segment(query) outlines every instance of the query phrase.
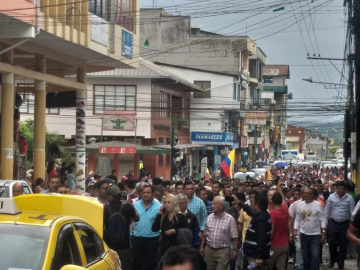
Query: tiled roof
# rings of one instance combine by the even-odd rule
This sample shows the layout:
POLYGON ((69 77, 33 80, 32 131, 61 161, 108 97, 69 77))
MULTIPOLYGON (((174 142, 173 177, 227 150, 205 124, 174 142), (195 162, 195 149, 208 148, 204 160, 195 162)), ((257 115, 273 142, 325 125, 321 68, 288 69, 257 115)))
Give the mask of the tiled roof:
POLYGON ((179 82, 179 83, 189 87, 194 91, 202 91, 201 88, 191 83, 172 73, 149 61, 140 58, 140 62, 139 69, 117 69, 106 71, 92 73, 88 73, 87 76, 90 77, 114 78, 126 78, 159 79, 171 79, 179 82))

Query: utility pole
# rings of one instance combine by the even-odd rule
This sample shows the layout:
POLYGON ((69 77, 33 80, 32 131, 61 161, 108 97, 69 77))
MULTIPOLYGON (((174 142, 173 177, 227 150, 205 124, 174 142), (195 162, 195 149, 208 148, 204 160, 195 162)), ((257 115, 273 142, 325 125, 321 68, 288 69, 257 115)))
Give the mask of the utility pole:
POLYGON ((175 155, 174 151, 175 137, 175 129, 173 125, 171 128, 171 176, 170 181, 173 181, 174 171, 174 162, 176 167, 175 159, 174 161, 175 155))
POLYGON ((344 123, 344 147, 343 145, 344 153, 344 159, 345 163, 344 174, 344 180, 347 181, 348 179, 348 160, 350 155, 349 151, 350 151, 349 143, 350 129, 350 117, 349 108, 346 108, 344 123))
MULTIPOLYGON (((360 20, 360 1, 356 0, 357 1, 353 1, 353 19, 349 22, 350 26, 350 31, 353 31, 354 35, 355 52, 354 56, 355 76, 355 93, 356 109, 355 107, 356 127, 356 175, 353 175, 354 179, 356 179, 356 184, 358 192, 360 189, 360 26, 359 28, 360 20)), ((348 1, 351 2, 352 0, 348 1)))

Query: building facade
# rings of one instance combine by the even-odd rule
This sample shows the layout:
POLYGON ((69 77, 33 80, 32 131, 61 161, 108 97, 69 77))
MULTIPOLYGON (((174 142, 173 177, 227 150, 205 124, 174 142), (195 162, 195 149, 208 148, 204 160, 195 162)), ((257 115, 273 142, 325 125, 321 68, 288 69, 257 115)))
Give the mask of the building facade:
MULTIPOLYGON (((112 169, 116 169, 120 178, 133 169, 135 177, 139 178, 139 163, 141 160, 146 172, 169 179, 171 166, 169 150, 159 154, 153 154, 156 150, 150 149, 146 153, 144 146, 150 147, 170 145, 170 133, 172 116, 181 115, 182 123, 176 123, 177 136, 181 144, 189 144, 190 127, 189 120, 190 92, 195 91, 202 93, 200 88, 148 61, 141 59, 138 69, 118 69, 88 74, 86 84, 87 92, 86 127, 87 125, 86 144, 95 143, 98 147, 97 152, 93 152, 93 146, 87 156, 91 161, 89 165, 93 171, 105 176, 110 174, 112 169), (108 155, 100 152, 101 141, 104 147, 116 146, 117 141, 119 146, 124 145, 139 148, 135 153, 127 153, 115 155, 108 155)), ((69 140, 68 146, 74 145, 77 140, 76 127, 79 123, 71 121, 76 115, 76 108, 53 108, 46 117, 48 130, 55 131, 69 140)), ((35 117, 31 111, 23 112, 23 120, 35 117)), ((33 102, 30 97, 24 105, 24 109, 33 107, 33 102)))
MULTIPOLYGON (((68 101, 72 102, 73 107, 77 107, 77 115, 70 120, 79 122, 86 121, 86 73, 113 69, 118 67, 129 68, 138 68, 138 62, 133 60, 133 56, 139 54, 139 0, 133 0, 126 3, 113 1, 111 5, 105 5, 105 1, 101 1, 101 7, 93 5, 95 1, 74 1, 70 0, 56 1, 34 1, 22 0, 16 1, 0 0, 0 19, 9 22, 0 26, 1 57, 0 70, 2 74, 1 100, 2 104, 1 109, 1 179, 13 179, 14 155, 14 129, 18 124, 18 112, 14 116, 14 93, 34 93, 34 117, 35 121, 34 148, 34 178, 40 177, 45 178, 44 166, 45 162, 45 133, 46 109, 53 99, 53 104, 58 103, 54 107, 62 106, 59 102, 54 102, 62 96, 68 101), (30 84, 17 87, 14 82, 25 81, 30 84), (76 80, 67 79, 68 75, 76 75, 76 80), (125 17, 120 17, 125 12, 125 17)), ((80 191, 84 189, 83 179, 85 175, 85 148, 86 124, 74 127, 79 138, 76 142, 77 186, 80 191)), ((15 110, 19 110, 19 105, 15 110)))

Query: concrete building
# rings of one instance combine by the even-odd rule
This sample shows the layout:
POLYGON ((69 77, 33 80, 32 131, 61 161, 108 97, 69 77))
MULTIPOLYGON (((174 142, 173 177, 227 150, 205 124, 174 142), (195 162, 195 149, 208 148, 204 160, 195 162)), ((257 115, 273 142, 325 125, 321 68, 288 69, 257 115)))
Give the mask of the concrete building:
MULTIPOLYGON (((220 97, 228 100, 228 107, 235 103, 237 108, 229 110, 225 108, 216 113, 210 110, 201 113, 211 116, 212 124, 205 129, 218 132, 232 129, 233 139, 240 142, 242 151, 237 150, 237 154, 247 151, 248 126, 244 119, 245 115, 240 115, 240 108, 245 111, 249 109, 250 91, 250 83, 249 58, 256 54, 256 43, 250 38, 246 36, 225 36, 201 30, 201 25, 191 26, 191 17, 185 16, 174 16, 161 9, 141 9, 141 25, 140 29, 141 37, 140 43, 145 45, 140 49, 141 56, 155 62, 199 72, 191 81, 201 84, 202 89, 210 88, 206 78, 215 73, 217 77, 211 81, 211 94, 220 90, 213 89, 214 85, 219 86, 222 79, 229 87, 227 91, 221 93, 220 97), (232 83, 238 81, 237 86, 232 83), (221 79, 220 74, 225 74, 221 79)), ((223 149, 219 155, 215 146, 213 157, 208 157, 210 167, 216 168, 221 161, 221 153, 225 156, 228 150, 223 149)), ((194 97, 192 101, 199 111, 208 101, 207 92, 203 98, 194 97), (199 102, 200 98, 205 101, 199 102)), ((209 101, 217 110, 221 103, 212 96, 209 101)), ((195 167, 197 168, 197 161, 195 167)))
MULTIPOLYGON (((87 127, 86 142, 92 141, 96 144, 85 146, 88 154, 88 169, 99 173, 104 176, 109 175, 112 169, 116 170, 120 178, 132 169, 137 179, 139 175, 139 161, 142 160, 145 170, 149 173, 169 179, 171 166, 169 151, 159 151, 152 147, 170 145, 170 138, 171 116, 178 114, 182 115, 183 121, 175 126, 180 145, 176 147, 184 147, 190 144, 189 138, 190 132, 190 118, 189 111, 185 109, 190 107, 190 92, 195 91, 201 93, 201 88, 146 60, 140 60, 138 69, 119 69, 87 74, 87 97, 86 122, 87 127), (136 153, 100 153, 99 146, 108 148, 117 146, 125 148, 136 147, 136 153)), ((46 122, 48 130, 57 132, 69 140, 69 144, 75 144, 76 138, 75 129, 76 123, 71 121, 76 115, 76 108, 59 108, 50 110, 46 117, 46 122)), ((33 97, 29 94, 27 101, 21 108, 24 120, 33 117, 33 113, 25 109, 33 107, 33 97)), ((68 151, 73 151, 73 148, 68 148, 68 151)))
POLYGON ((314 153, 318 159, 327 159, 328 157, 328 151, 329 141, 328 134, 315 134, 313 133, 309 135, 306 145, 306 151, 305 155, 310 152, 314 153))
POLYGON ((266 100, 270 97, 264 96, 263 87, 263 69, 266 64, 266 54, 257 46, 256 54, 250 57, 249 62, 250 79, 249 80, 249 96, 245 103, 248 106, 241 108, 245 111, 249 111, 244 113, 244 124, 248 126, 248 145, 247 149, 242 149, 242 158, 245 162, 247 158, 252 160, 260 158, 266 158, 268 154, 269 140, 269 119, 271 115, 270 112, 271 107, 264 106, 264 97, 266 100))
POLYGON ((273 121, 273 123, 269 123, 274 126, 271 142, 269 148, 269 156, 277 156, 280 154, 280 150, 286 148, 286 144, 287 114, 287 100, 292 98, 292 94, 288 92, 288 87, 285 80, 290 78, 290 70, 289 65, 266 65, 263 69, 263 93, 269 93, 270 98, 271 112, 271 117, 270 121, 273 121))
POLYGON ((113 1, 111 5, 94 5, 94 1, 53 0, 36 1, 22 0, 12 1, 0 0, 0 19, 5 23, 0 25, 1 60, 0 71, 2 75, 1 96, 1 179, 13 179, 14 153, 14 121, 16 127, 18 119, 14 119, 14 93, 34 93, 34 115, 35 123, 34 146, 34 178, 45 178, 44 166, 45 162, 45 129, 46 109, 52 101, 53 106, 63 106, 57 101, 61 96, 72 103, 72 107, 76 107, 77 113, 75 117, 66 121, 71 122, 84 122, 84 125, 77 125, 76 132, 76 139, 77 186, 81 191, 84 187, 85 168, 86 104, 86 73, 108 70, 120 67, 125 68, 138 68, 138 62, 133 60, 133 56, 139 54, 139 0, 113 1), (14 85, 14 81, 19 82, 31 82, 26 85, 14 85), (76 80, 66 79, 70 75, 76 75, 76 80))
POLYGON ((173 65, 158 63, 161 67, 194 84, 203 89, 203 93, 195 92, 191 94, 190 111, 188 112, 190 116, 190 121, 191 141, 194 147, 199 146, 198 148, 193 148, 191 157, 192 161, 192 169, 200 173, 200 162, 205 156, 208 161, 208 166, 216 169, 224 158, 232 148, 238 148, 241 136, 239 113, 241 98, 245 89, 241 87, 240 76, 235 74, 227 74, 211 71, 207 71, 173 65), (228 138, 225 142, 226 136, 228 138))
POLYGON ((285 141, 286 143, 286 149, 291 149, 298 150, 300 154, 301 153, 305 155, 307 152, 307 144, 310 132, 311 131, 301 127, 291 125, 287 125, 285 141))

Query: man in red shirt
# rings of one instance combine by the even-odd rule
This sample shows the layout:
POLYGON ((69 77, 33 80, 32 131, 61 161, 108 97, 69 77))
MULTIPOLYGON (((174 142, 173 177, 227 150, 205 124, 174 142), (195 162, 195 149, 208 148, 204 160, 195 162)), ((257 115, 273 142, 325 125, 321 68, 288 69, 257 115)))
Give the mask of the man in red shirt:
POLYGON ((271 221, 272 226, 271 235, 271 249, 273 253, 268 261, 268 270, 276 269, 281 270, 285 270, 287 265, 288 247, 288 218, 289 214, 288 212, 288 208, 283 202, 283 195, 279 192, 275 192, 272 197, 274 209, 270 211, 271 221))

